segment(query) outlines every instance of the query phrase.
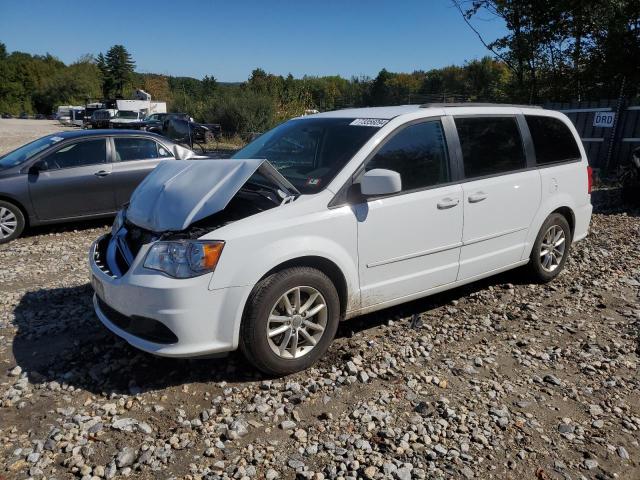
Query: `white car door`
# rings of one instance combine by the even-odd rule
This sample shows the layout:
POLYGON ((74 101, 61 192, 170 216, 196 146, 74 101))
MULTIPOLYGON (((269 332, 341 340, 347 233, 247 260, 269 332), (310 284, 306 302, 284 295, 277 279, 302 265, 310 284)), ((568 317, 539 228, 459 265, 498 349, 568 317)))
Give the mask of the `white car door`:
POLYGON ((464 223, 458 280, 469 279, 516 263, 521 260, 529 228, 539 207, 541 199, 540 175, 537 169, 527 169, 528 164, 516 116, 455 117, 461 149, 465 181, 462 185, 464 194, 464 223))
POLYGON ((362 307, 365 308, 418 294, 456 280, 462 233, 463 210, 462 205, 462 187, 451 183, 450 157, 441 120, 437 118, 410 124, 393 133, 365 165, 365 171, 377 168, 389 169, 401 174, 402 192, 381 198, 371 198, 355 207, 358 224, 358 249, 362 307))

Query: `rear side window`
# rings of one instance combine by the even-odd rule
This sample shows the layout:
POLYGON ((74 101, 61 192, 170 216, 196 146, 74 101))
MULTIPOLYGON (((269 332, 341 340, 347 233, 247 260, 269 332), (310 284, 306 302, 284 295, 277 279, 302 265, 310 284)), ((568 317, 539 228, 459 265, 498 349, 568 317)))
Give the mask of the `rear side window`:
POLYGON ((522 140, 518 126, 514 117, 462 117, 455 120, 462 150, 465 177, 470 178, 493 175, 525 168, 526 163, 522 140))
POLYGON ((530 131, 534 146, 537 164, 541 165, 559 162, 577 160, 581 158, 579 148, 571 131, 565 123, 558 119, 550 117, 530 115, 525 115, 526 122, 530 131))
POLYGON ((428 121, 406 127, 386 142, 365 167, 367 171, 378 168, 392 170, 400 173, 402 184, 402 191, 411 190, 428 187, 447 182, 451 179, 449 174, 447 149, 442 125, 440 121, 428 121))
POLYGON ((157 144, 154 140, 143 138, 115 138, 116 161, 126 161, 150 159, 154 159, 167 156, 168 152, 157 144))

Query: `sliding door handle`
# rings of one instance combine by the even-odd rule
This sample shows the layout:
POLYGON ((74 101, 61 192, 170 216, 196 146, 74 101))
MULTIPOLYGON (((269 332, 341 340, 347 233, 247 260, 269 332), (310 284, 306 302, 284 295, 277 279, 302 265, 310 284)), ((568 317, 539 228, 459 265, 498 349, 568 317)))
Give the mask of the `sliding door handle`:
POLYGON ((482 201, 486 199, 488 195, 486 193, 482 192, 478 192, 468 196, 468 199, 469 203, 477 203, 482 201))

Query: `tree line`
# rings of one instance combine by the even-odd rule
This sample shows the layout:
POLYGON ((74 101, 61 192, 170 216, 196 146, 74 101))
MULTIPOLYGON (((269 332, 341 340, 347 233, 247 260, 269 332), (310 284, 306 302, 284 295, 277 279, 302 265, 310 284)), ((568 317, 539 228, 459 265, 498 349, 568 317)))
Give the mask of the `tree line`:
POLYGON ((547 100, 554 101, 581 100, 638 96, 640 86, 640 1, 636 0, 452 0, 453 4, 490 53, 508 67, 511 77, 511 96, 519 102, 536 103, 547 100), (485 40, 477 26, 493 18, 505 24, 508 31, 506 35, 492 41, 485 40))
POLYGON ((615 98, 622 94, 630 98, 640 94, 640 0, 451 0, 464 20, 487 48, 488 56, 456 65, 407 73, 382 70, 374 77, 304 76, 300 78, 278 75, 256 68, 245 82, 219 83, 212 74, 201 79, 139 73, 135 72, 135 62, 124 46, 116 44, 104 54, 86 55, 67 65, 51 55, 32 55, 21 52, 9 52, 0 42, 0 113, 50 113, 60 104, 80 104, 105 98, 129 98, 135 89, 142 89, 150 93, 154 99, 167 101, 170 111, 190 113, 197 121, 220 123, 225 133, 263 131, 286 119, 313 109, 324 111, 338 108, 432 102, 477 101, 536 103, 609 98, 615 98), (476 25, 479 20, 495 16, 507 26, 507 35, 489 42, 483 37, 476 25))

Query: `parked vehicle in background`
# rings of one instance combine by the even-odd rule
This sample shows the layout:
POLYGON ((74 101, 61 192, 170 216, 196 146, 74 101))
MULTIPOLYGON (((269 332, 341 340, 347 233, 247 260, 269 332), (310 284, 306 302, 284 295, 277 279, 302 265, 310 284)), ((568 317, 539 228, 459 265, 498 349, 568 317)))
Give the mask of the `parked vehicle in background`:
POLYGON ((175 144, 166 138, 145 132, 110 130, 82 130, 61 132, 43 137, 0 157, 0 244, 18 238, 26 226, 65 222, 112 215, 128 200, 131 193, 150 171, 162 161, 188 157, 194 153, 175 144))
POLYGON ((79 127, 83 127, 85 123, 85 109, 81 107, 77 107, 70 109, 70 113, 69 124, 75 126, 79 127))
POLYGON ((84 117, 84 121, 83 128, 92 128, 92 121, 93 113, 99 110, 102 110, 108 107, 106 104, 101 102, 92 102, 86 104, 84 110, 85 110, 84 117))
POLYGON ((42 120, 46 119, 46 115, 42 114, 38 113, 40 114, 36 114, 34 118, 38 120, 42 120))
POLYGON ((137 128, 155 133, 162 134, 164 122, 170 118, 178 118, 188 120, 192 120, 187 114, 181 113, 156 113, 147 116, 139 122, 135 122, 131 124, 131 128, 137 128))
POLYGON ((175 116, 169 116, 164 120, 161 132, 158 132, 178 143, 188 145, 192 149, 194 144, 204 144, 212 142, 221 132, 220 124, 203 124, 195 122, 190 117, 182 118, 175 116))
POLYGON ((562 271, 573 243, 587 236, 592 209, 590 201, 591 173, 580 138, 568 118, 559 112, 519 106, 430 104, 422 106, 382 107, 335 111, 293 119, 260 136, 228 160, 204 160, 163 163, 135 191, 128 206, 119 213, 110 233, 95 241, 90 254, 95 310, 100 320, 111 330, 139 349, 162 356, 185 357, 218 354, 239 348, 258 369, 279 376, 309 367, 327 351, 341 320, 429 295, 524 265, 534 281, 549 282, 562 271))
POLYGON ((144 114, 142 112, 138 111, 118 110, 110 121, 110 127, 118 129, 127 128, 134 128, 137 123, 144 118, 144 114))
POLYGON ((93 112, 91 117, 90 124, 91 128, 96 129, 104 129, 109 128, 111 120, 116 114, 117 111, 114 109, 100 109, 93 112))
POLYGON ((7 113, 3 113, 2 116, 3 119, 10 119, 14 117, 11 114, 7 113))
POLYGON ((640 205, 640 147, 636 147, 631 153, 631 157, 627 163, 622 165, 621 181, 622 185, 622 194, 624 202, 634 205, 640 205))
POLYGON ((57 107, 56 114, 56 118, 61 124, 65 125, 69 125, 71 122, 71 110, 76 109, 82 108, 81 106, 63 105, 57 107))
POLYGON ((28 113, 24 112, 22 112, 19 117, 21 119, 29 119, 30 117, 30 115, 28 113))

